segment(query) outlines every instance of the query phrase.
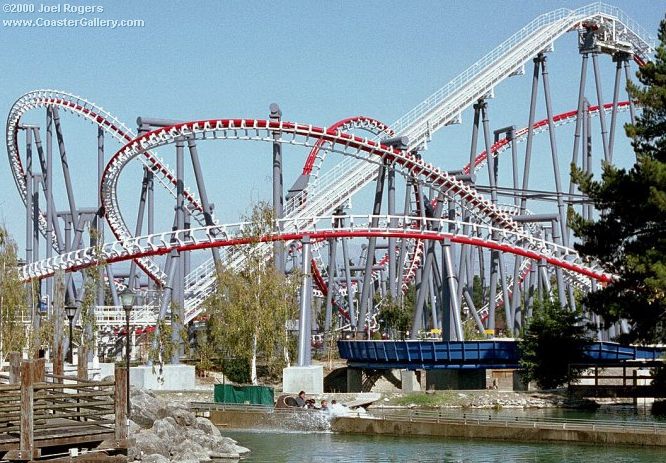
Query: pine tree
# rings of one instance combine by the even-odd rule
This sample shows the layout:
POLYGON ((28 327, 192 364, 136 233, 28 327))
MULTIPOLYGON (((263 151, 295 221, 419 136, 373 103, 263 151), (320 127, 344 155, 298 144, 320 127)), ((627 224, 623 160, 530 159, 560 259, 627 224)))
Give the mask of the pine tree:
POLYGON ((527 326, 518 344, 520 355, 520 365, 524 372, 524 382, 535 381, 540 388, 545 389, 555 388, 574 380, 578 377, 583 368, 575 365, 585 361, 584 348, 589 341, 586 328, 579 313, 567 310, 562 310, 558 301, 544 300, 535 304, 534 313, 527 326))
POLYGON ((577 216, 573 217, 572 226, 576 234, 583 242, 575 247, 582 253, 599 259, 608 271, 616 275, 617 279, 598 291, 588 294, 583 302, 592 310, 602 316, 607 324, 627 318, 632 330, 625 340, 643 342, 666 342, 666 325, 664 319, 666 312, 666 19, 661 22, 659 30, 659 44, 654 61, 642 66, 636 75, 642 86, 629 83, 628 88, 630 95, 643 110, 634 123, 624 127, 636 154, 636 163, 628 170, 604 164, 601 180, 595 180, 574 167, 572 174, 581 191, 589 196, 600 213, 599 220, 588 222, 577 216))

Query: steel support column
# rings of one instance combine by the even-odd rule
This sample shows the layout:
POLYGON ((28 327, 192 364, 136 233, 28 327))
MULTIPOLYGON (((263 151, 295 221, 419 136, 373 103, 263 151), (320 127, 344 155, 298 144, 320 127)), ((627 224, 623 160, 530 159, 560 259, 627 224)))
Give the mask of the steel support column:
MULTIPOLYGON (((183 305, 184 301, 183 282, 184 276, 184 264, 183 253, 179 253, 179 257, 175 263, 177 279, 172 287, 172 305, 171 310, 176 313, 172 315, 171 325, 172 329, 172 341, 175 346, 174 353, 171 359, 171 363, 175 364, 179 363, 180 354, 182 347, 181 331, 183 327, 184 309, 183 305)), ((179 137, 176 141, 176 187, 177 191, 176 204, 176 230, 184 230, 184 228, 184 139, 179 137)))
MULTIPOLYGON (((214 205, 209 202, 206 188, 197 150, 196 141, 192 138, 188 138, 187 143, 196 183, 201 205, 203 209, 204 222, 208 226, 214 225, 213 216, 214 205)), ((221 262, 218 248, 211 248, 212 256, 216 266, 221 262)))
POLYGON ((311 302, 310 295, 311 293, 310 288, 312 284, 311 266, 311 248, 310 239, 307 235, 302 238, 302 271, 301 290, 299 318, 298 355, 297 362, 299 366, 311 366, 310 350, 311 346, 311 302))
POLYGON ((328 335, 330 331, 332 322, 332 311, 333 295, 335 283, 336 261, 336 255, 337 241, 334 237, 328 240, 329 247, 328 266, 327 275, 328 273, 328 283, 327 281, 328 290, 326 295, 325 310, 325 318, 324 329, 326 334, 328 335))
POLYGON ((555 126, 553 119, 553 115, 551 97, 550 93, 549 78, 545 57, 541 60, 544 93, 549 130, 549 137, 551 150, 551 154, 557 199, 560 222, 562 240, 565 246, 568 246, 567 215, 563 197, 563 193, 561 185, 559 162, 556 137, 555 126))
POLYGON ((611 162, 608 144, 608 134, 606 124, 605 112, 602 110, 604 102, 602 94, 602 89, 600 79, 600 74, 598 66, 598 53, 593 53, 592 56, 593 69, 597 98, 597 103, 600 109, 599 112, 599 116, 601 128, 601 136, 604 155, 604 160, 609 163, 611 162))
MULTIPOLYGON (((363 285, 361 291, 361 295, 359 313, 359 327, 365 331, 365 322, 368 311, 368 301, 370 297, 371 290, 374 288, 372 280, 372 268, 375 256, 376 237, 372 237, 368 239, 367 258, 366 256, 365 272, 363 278, 363 285)), ((386 164, 379 165, 373 208, 373 216, 371 220, 371 227, 378 226, 383 193, 386 169, 386 164)))
MULTIPOLYGON (((283 216, 284 199, 283 190, 282 157, 282 146, 280 141, 280 134, 274 131, 272 135, 274 141, 272 145, 273 151, 273 176, 272 181, 273 203, 273 210, 274 218, 279 228, 279 221, 283 216)), ((274 263, 277 270, 282 273, 285 272, 284 243, 278 240, 273 243, 274 263)), ((282 112, 278 104, 272 102, 269 107, 270 113, 270 120, 273 122, 281 122, 282 112)))
MULTIPOLYGON (((395 301, 398 295, 398 287, 396 273, 396 238, 392 237, 389 237, 388 242, 388 269, 389 291, 392 300, 395 301)), ((388 165, 388 194, 387 203, 389 216, 395 216, 395 195, 396 191, 395 180, 395 171, 393 165, 388 165)), ((389 225, 393 228, 398 226, 397 219, 391 217, 389 225)))

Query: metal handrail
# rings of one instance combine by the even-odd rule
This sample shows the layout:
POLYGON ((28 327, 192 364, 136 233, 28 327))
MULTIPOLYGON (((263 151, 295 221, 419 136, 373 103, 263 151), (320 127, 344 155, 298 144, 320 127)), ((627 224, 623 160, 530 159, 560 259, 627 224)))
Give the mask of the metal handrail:
POLYGON ((442 411, 410 410, 404 413, 393 410, 387 412, 373 409, 371 417, 384 420, 389 419, 399 421, 430 422, 442 422, 470 424, 495 423, 506 427, 515 426, 539 428, 554 427, 562 429, 576 429, 609 430, 619 429, 624 431, 631 430, 645 432, 666 433, 666 423, 633 421, 617 421, 571 418, 541 417, 502 417, 490 414, 476 413, 458 413, 442 411))

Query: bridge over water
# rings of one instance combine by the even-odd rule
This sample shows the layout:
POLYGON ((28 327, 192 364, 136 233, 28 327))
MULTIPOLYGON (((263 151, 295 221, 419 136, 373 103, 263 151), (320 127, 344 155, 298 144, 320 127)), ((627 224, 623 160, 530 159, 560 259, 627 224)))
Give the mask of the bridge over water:
MULTIPOLYGON (((519 369, 519 354, 517 341, 510 339, 505 340, 459 341, 354 341, 342 340, 337 342, 341 358, 346 359, 349 367, 360 369, 397 369, 420 370, 445 369, 519 369)), ((652 347, 627 346, 609 342, 593 342, 585 350, 586 360, 599 365, 633 361, 655 361, 662 358, 665 349, 652 347)))

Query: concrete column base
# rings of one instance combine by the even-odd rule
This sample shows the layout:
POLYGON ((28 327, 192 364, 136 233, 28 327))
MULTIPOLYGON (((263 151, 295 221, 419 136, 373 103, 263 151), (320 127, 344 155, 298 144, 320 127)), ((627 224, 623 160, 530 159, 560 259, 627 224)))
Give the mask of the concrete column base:
POLYGON ((401 392, 405 393, 416 392, 421 391, 421 386, 417 379, 416 372, 409 370, 400 370, 401 384, 401 392))
POLYGON ((484 370, 480 369, 461 370, 453 369, 442 369, 440 370, 429 370, 427 373, 427 389, 443 390, 452 389, 456 390, 469 389, 484 389, 486 386, 486 375, 484 370))
POLYGON ((309 394, 323 394, 323 366, 306 366, 300 367, 296 367, 283 368, 283 393, 297 393, 302 390, 309 394))
POLYGON ((362 392, 363 369, 349 368, 348 366, 347 370, 347 393, 362 392))
POLYGON ((191 365, 177 364, 167 364, 162 366, 162 374, 157 366, 153 372, 153 367, 149 366, 130 367, 130 384, 139 387, 152 390, 182 391, 187 390, 193 390, 196 388, 195 373, 195 367, 191 365))

